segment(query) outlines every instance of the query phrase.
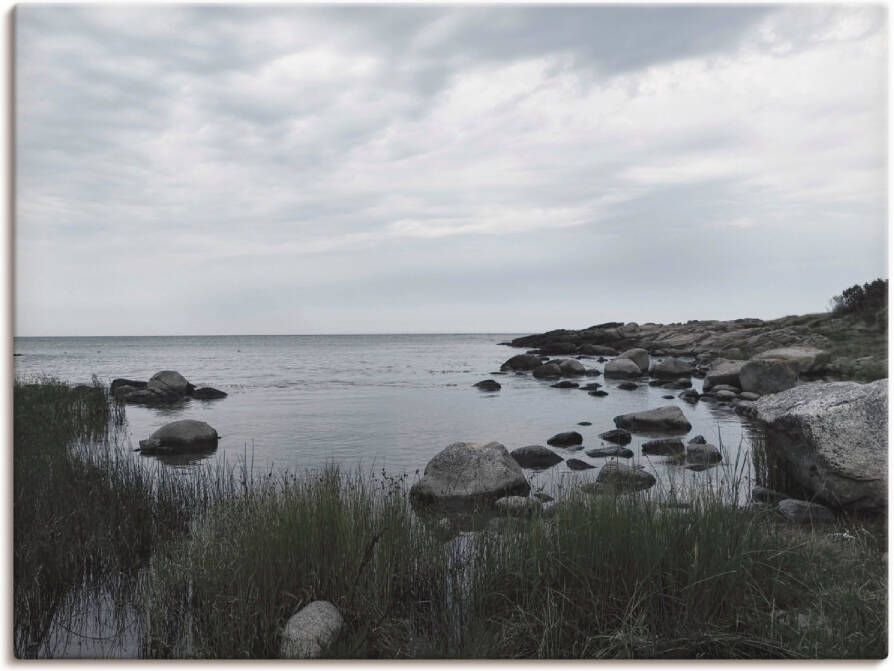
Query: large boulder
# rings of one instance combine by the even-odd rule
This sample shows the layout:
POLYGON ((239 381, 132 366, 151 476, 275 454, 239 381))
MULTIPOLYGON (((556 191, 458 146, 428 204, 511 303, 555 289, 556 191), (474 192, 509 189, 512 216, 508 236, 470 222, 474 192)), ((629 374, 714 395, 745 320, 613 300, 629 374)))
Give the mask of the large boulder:
POLYGON ((642 444, 642 453, 646 455, 663 456, 681 456, 685 450, 683 443, 680 439, 672 438, 664 438, 647 441, 642 444))
POLYGON ((280 657, 288 659, 308 659, 319 658, 335 640, 344 626, 344 620, 336 607, 328 601, 314 601, 295 613, 287 622, 281 636, 280 657))
POLYGON ((622 352, 617 358, 631 360, 636 364, 643 373, 648 372, 650 364, 650 356, 647 350, 640 348, 635 348, 622 352))
POLYGON ((563 458, 547 448, 539 445, 531 445, 513 449, 510 455, 522 468, 530 468, 541 469, 551 467, 558 463, 562 462, 563 458))
POLYGON ((609 462, 603 466, 598 475, 595 482, 581 487, 586 491, 602 492, 606 490, 619 492, 628 491, 635 491, 648 489, 656 483, 655 477, 646 471, 618 462, 609 462))
POLYGON ((620 357, 605 363, 604 374, 606 378, 635 378, 642 376, 642 371, 638 365, 633 361, 629 359, 620 357))
POLYGON ((760 398, 754 406, 758 418, 766 423, 767 450, 780 458, 791 476, 818 501, 832 507, 855 511, 882 511, 887 509, 887 434, 888 422, 887 379, 871 383, 841 382, 804 384, 780 393, 760 398))
POLYGON ((554 363, 548 363, 539 366, 532 371, 532 375, 537 378, 556 378, 561 376, 562 372, 558 364, 554 363))
POLYGON ((227 393, 211 387, 203 387, 195 389, 192 393, 192 398, 200 400, 213 400, 227 397, 227 393))
POLYGON ((201 451, 215 448, 219 439, 217 431, 207 423, 199 420, 184 419, 169 423, 155 431, 148 440, 139 442, 143 451, 147 452, 165 448, 165 452, 178 452, 201 451))
POLYGON ((768 359, 783 360, 792 363, 799 373, 818 373, 824 370, 832 359, 829 352, 814 347, 802 346, 792 346, 768 350, 760 353, 751 358, 764 360, 768 359))
POLYGON ((151 390, 162 392, 173 392, 182 396, 191 394, 195 387, 182 375, 176 371, 165 370, 159 372, 152 376, 148 382, 147 387, 151 390))
POLYGON ((653 365, 651 373, 654 377, 663 378, 676 378, 691 375, 694 370, 694 365, 689 361, 674 357, 668 357, 658 362, 653 365))
POLYGON ((739 375, 742 367, 746 362, 742 360, 715 359, 705 375, 703 389, 707 391, 716 386, 724 384, 739 387, 741 386, 739 375))
POLYGON ((512 357, 502 364, 500 368, 501 371, 511 370, 522 371, 532 370, 541 365, 542 362, 539 356, 531 354, 519 354, 512 357))
POLYGON ((664 406, 654 409, 630 413, 624 415, 616 416, 613 420, 617 427, 632 431, 645 432, 678 433, 687 433, 692 427, 678 406, 664 406))
POLYGON ((488 504, 503 496, 516 495, 526 496, 531 489, 518 462, 512 458, 504 446, 497 442, 482 444, 458 442, 448 446, 429 461, 425 468, 422 478, 411 487, 410 496, 413 503, 450 508, 460 508, 488 504))
POLYGON ((741 391, 763 394, 773 394, 794 387, 798 381, 798 371, 795 365, 790 362, 779 359, 753 359, 748 361, 741 367, 739 375, 741 391))
POLYGON ((558 364, 561 374, 566 376, 573 375, 586 375, 586 369, 580 361, 573 359, 563 359, 565 360, 549 362, 558 364))

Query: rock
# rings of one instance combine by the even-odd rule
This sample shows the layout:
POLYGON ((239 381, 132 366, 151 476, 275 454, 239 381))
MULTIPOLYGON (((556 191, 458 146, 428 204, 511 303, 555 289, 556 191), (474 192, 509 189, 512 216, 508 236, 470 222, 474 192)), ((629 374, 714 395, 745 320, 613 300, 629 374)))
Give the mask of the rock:
POLYGON ((549 439, 546 444, 559 447, 567 447, 582 444, 582 435, 575 431, 558 433, 549 439))
POLYGON ((596 481, 600 489, 608 489, 616 492, 645 490, 651 488, 656 482, 655 477, 643 470, 637 469, 625 464, 613 461, 604 465, 597 476, 596 481))
POLYGON ((589 383, 581 386, 580 389, 582 390, 591 391, 599 389, 603 385, 593 382, 595 383, 589 383))
POLYGON ((648 372, 650 364, 650 355, 645 349, 639 348, 633 348, 621 353, 618 357, 620 359, 626 359, 634 362, 642 373, 648 372))
POLYGON ((743 365, 740 371, 740 379, 742 391, 764 394, 770 394, 786 390, 796 385, 798 380, 798 373, 796 368, 792 363, 776 359, 768 360, 750 360, 743 365))
POLYGON ((685 433, 692 429, 691 425, 678 406, 664 406, 659 408, 616 416, 613 420, 617 427, 633 431, 648 432, 681 432, 685 433))
POLYGON ((561 376, 561 369, 556 363, 548 363, 539 366, 532 371, 533 376, 537 378, 556 378, 561 376))
POLYGON ((662 399, 669 400, 673 400, 674 396, 672 395, 664 395, 663 394, 662 399))
POLYGON ((212 449, 217 446, 219 436, 216 430, 204 421, 185 419, 169 423, 155 431, 149 438, 156 440, 160 446, 175 448, 179 452, 212 449))
POLYGON ((591 426, 592 424, 592 422, 586 421, 582 421, 577 424, 580 426, 591 426))
POLYGON ((688 378, 679 378, 673 382, 673 387, 671 388, 678 389, 687 389, 692 387, 692 381, 688 378))
POLYGON ((788 497, 784 494, 762 486, 755 486, 752 490, 751 499, 756 502, 769 503, 775 504, 788 497))
POLYGON ((574 382, 568 381, 562 381, 555 384, 549 386, 553 388, 566 389, 575 389, 579 387, 579 384, 574 382))
POLYGON ((625 445, 630 443, 632 439, 630 432, 623 429, 613 429, 599 434, 600 438, 605 441, 615 443, 621 445, 625 445))
POLYGON ((685 451, 684 445, 680 439, 664 438, 644 442, 642 445, 642 454, 658 456, 682 456, 685 451))
POLYGON ((509 496, 498 499, 494 502, 494 507, 497 512, 503 515, 521 517, 529 516, 541 508, 541 504, 536 499, 519 496, 509 496))
POLYGON ((520 354, 512 357, 501 365, 500 370, 505 371, 505 370, 524 371, 532 370, 540 366, 542 362, 539 356, 531 354, 520 354))
POLYGON ((583 344, 579 346, 578 351, 582 354, 593 356, 615 356, 619 353, 615 349, 607 346, 588 344, 583 344))
POLYGON ((539 445, 530 445, 512 450, 510 456, 523 468, 545 469, 563 461, 563 458, 547 448, 539 445))
POLYGON ((673 357, 669 357, 653 365, 651 373, 654 377, 663 378, 679 378, 680 376, 689 375, 693 372, 694 368, 692 363, 682 359, 673 357))
POLYGON ((734 392, 726 390, 722 390, 714 392, 714 396, 718 401, 727 402, 731 402, 737 398, 737 394, 734 392))
POLYGON ((780 501, 777 505, 777 511, 784 516, 787 520, 798 523, 824 523, 834 521, 835 515, 830 509, 823 505, 795 499, 788 498, 780 501))
POLYGON ((712 388, 711 393, 716 394, 723 391, 730 392, 734 394, 738 394, 741 392, 740 388, 732 385, 724 384, 719 384, 721 385, 716 385, 712 388))
POLYGON ((410 493, 411 501, 417 504, 462 508, 492 502, 506 495, 528 495, 530 487, 519 465, 502 444, 495 442, 481 444, 457 442, 448 446, 429 461, 420 480, 411 487, 410 493))
POLYGON ((287 622, 282 633, 280 652, 280 657, 287 659, 312 659, 321 657, 329 646, 336 640, 344 625, 344 620, 336 607, 328 601, 314 601, 295 613, 287 622))
POLYGON ((691 464, 712 464, 722 461, 722 456, 719 449, 715 445, 707 443, 689 443, 686 447, 686 461, 691 464))
POLYGON ((146 388, 148 383, 144 381, 133 380, 121 378, 115 378, 110 385, 110 391, 114 396, 117 389, 123 386, 129 387, 133 389, 142 389, 146 388))
POLYGON ((887 399, 887 379, 866 384, 851 382, 813 383, 801 385, 778 394, 763 397, 755 403, 756 417, 766 423, 767 450, 781 459, 790 476, 817 501, 830 506, 851 511, 887 511, 888 404, 887 399))
POLYGON ((587 456, 594 458, 618 457, 627 458, 632 458, 634 454, 630 449, 617 445, 609 447, 603 448, 596 448, 586 451, 587 456))
POLYGON ((157 373, 151 377, 147 384, 147 388, 161 392, 173 392, 181 396, 190 395, 195 388, 190 382, 177 371, 164 370, 157 373))
POLYGON ((761 396, 759 394, 752 392, 742 392, 738 395, 740 399, 750 401, 755 401, 759 400, 761 396))
POLYGON ((699 392, 693 389, 690 389, 679 394, 679 398, 685 401, 692 403, 696 403, 700 398, 699 392))
POLYGON ((561 374, 567 376, 586 375, 586 369, 580 361, 573 359, 564 359, 557 362, 554 361, 549 363, 555 363, 559 366, 561 374))
POLYGON ((739 374, 742 366, 747 362, 739 360, 715 359, 712 363, 705 376, 703 389, 707 391, 720 384, 727 384, 740 386, 739 374))
POLYGON ((628 390, 628 391, 637 389, 640 386, 635 383, 627 381, 628 382, 623 382, 617 385, 617 388, 621 390, 628 390))
POLYGON ((540 349, 541 353, 549 355, 566 355, 576 353, 578 348, 576 344, 568 342, 550 342, 543 345, 540 349))
POLYGON ((755 355, 751 358, 761 360, 781 360, 791 362, 799 374, 808 373, 818 373, 823 371, 832 359, 829 352, 814 347, 802 346, 792 346, 768 350, 755 355))
POLYGON ((210 400, 221 399, 227 397, 228 393, 209 387, 196 388, 192 393, 192 398, 200 400, 210 400))
POLYGON ((597 390, 593 391, 589 391, 588 393, 590 396, 599 397, 603 397, 608 395, 608 392, 607 392, 603 390, 597 390))
POLYGON ((642 370, 638 367, 636 363, 629 359, 623 358, 617 358, 605 363, 604 374, 606 378, 633 378, 642 376, 642 370))
POLYGON ((699 434, 694 437, 688 441, 688 444, 703 444, 701 445, 707 444, 707 440, 703 436, 699 434))
POLYGON ((740 415, 748 416, 752 416, 756 413, 754 401, 743 400, 739 399, 734 402, 733 407, 735 412, 740 415))
POLYGON ((488 392, 499 391, 501 388, 501 384, 492 379, 487 379, 478 382, 472 385, 481 390, 488 392))
POLYGON ((586 369, 585 375, 589 377, 594 377, 598 376, 602 374, 600 370, 596 369, 586 369))
POLYGON ((565 461, 568 468, 572 470, 586 470, 596 468, 596 467, 579 459, 572 458, 565 461))

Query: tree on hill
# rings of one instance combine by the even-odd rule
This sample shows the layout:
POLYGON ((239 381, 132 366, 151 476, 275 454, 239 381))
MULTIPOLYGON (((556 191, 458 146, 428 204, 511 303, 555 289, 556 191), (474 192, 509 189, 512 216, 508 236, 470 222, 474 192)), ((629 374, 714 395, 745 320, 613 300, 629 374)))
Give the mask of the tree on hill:
POLYGON ((876 311, 887 307, 888 297, 888 280, 879 278, 871 282, 862 285, 856 284, 846 289, 839 295, 834 296, 832 300, 832 311, 836 314, 858 313, 876 311))

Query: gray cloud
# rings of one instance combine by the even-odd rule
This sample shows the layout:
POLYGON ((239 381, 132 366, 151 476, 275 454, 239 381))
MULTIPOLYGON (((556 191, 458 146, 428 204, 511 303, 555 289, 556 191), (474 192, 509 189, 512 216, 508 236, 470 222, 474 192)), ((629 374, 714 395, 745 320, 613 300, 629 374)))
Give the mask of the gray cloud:
POLYGON ((74 334, 526 330, 618 319, 654 320, 773 315, 822 308, 844 286, 884 274, 886 265, 885 115, 886 11, 871 7, 583 7, 202 7, 96 7, 23 5, 16 10, 17 334, 74 334))

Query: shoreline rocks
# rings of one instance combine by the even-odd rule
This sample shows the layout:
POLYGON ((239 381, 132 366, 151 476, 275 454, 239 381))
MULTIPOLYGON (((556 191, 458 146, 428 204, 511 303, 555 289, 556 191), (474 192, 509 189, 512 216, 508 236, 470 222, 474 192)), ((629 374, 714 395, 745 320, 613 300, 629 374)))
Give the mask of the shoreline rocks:
POLYGON ((126 403, 147 405, 151 406, 175 404, 189 398, 194 398, 198 400, 215 400, 227 397, 227 393, 211 387, 203 387, 197 388, 177 371, 165 370, 155 374, 147 381, 132 380, 123 378, 115 378, 110 385, 110 391, 113 397, 122 402, 126 403))
POLYGON ((184 419, 166 424, 154 432, 148 439, 140 441, 140 452, 147 455, 156 454, 179 454, 193 452, 207 451, 216 449, 219 438, 217 431, 207 423, 200 420, 184 419))
POLYGON ((281 635, 280 657, 287 659, 313 659, 321 657, 328 647, 336 640, 344 625, 344 620, 340 612, 330 601, 313 601, 293 614, 286 624, 281 635))
POLYGON ((638 432, 687 433, 692 427, 678 406, 673 406, 666 406, 644 411, 639 411, 617 416, 613 420, 617 427, 631 431, 638 432))

